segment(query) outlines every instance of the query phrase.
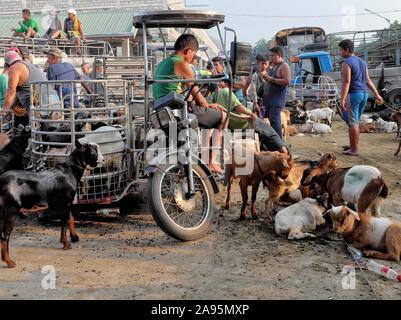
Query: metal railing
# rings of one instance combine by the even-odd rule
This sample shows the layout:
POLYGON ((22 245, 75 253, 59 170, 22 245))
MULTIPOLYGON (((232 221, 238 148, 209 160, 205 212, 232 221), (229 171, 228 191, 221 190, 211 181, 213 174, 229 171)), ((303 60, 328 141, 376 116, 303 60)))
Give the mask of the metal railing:
POLYGON ((401 28, 392 28, 390 29, 374 30, 351 32, 345 32, 329 34, 327 37, 327 41, 335 70, 340 70, 340 65, 343 60, 339 55, 339 49, 338 45, 341 40, 346 39, 353 40, 355 45, 355 54, 364 59, 367 63, 369 68, 375 68, 383 66, 388 67, 392 67, 401 66, 401 28))
POLYGON ((100 141, 95 141, 108 152, 102 152, 107 161, 100 167, 86 172, 78 185, 76 204, 103 204, 118 201, 124 196, 130 187, 132 167, 132 158, 130 152, 132 145, 132 119, 130 116, 128 94, 130 84, 125 81, 119 81, 123 91, 123 97, 114 97, 108 90, 111 80, 84 80, 88 86, 100 85, 104 88, 103 92, 89 95, 79 92, 77 86, 80 81, 44 81, 31 83, 31 99, 30 118, 32 130, 32 162, 34 171, 45 170, 65 161, 74 149, 76 139, 84 138, 91 140, 90 136, 102 135, 100 141), (63 94, 62 86, 70 89, 68 94, 63 94), (99 129, 95 130, 94 127, 107 127, 107 132, 99 129), (76 100, 80 101, 80 105, 76 106, 76 100), (112 150, 116 144, 120 146, 116 149, 112 150), (120 148, 122 143, 124 147, 120 148))
POLYGON ((114 53, 110 43, 104 41, 90 40, 81 41, 81 46, 78 47, 67 39, 57 39, 51 40, 44 38, 33 38, 25 39, 18 37, 6 37, 2 36, 0 39, 0 54, 4 55, 6 50, 11 47, 28 48, 33 55, 38 56, 44 55, 44 50, 51 47, 56 47, 63 51, 70 56, 75 56, 80 50, 81 54, 81 57, 95 56, 94 57, 114 56, 114 53))

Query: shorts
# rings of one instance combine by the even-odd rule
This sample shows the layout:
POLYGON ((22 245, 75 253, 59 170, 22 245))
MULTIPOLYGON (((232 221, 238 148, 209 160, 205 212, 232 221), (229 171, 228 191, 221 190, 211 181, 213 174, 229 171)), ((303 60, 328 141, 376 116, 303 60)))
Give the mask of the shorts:
POLYGON ((208 108, 200 106, 194 105, 195 106, 191 106, 192 112, 197 118, 199 126, 199 127, 208 129, 212 129, 216 128, 221 124, 223 116, 222 115, 222 111, 217 110, 212 108, 208 108))
POLYGON ((364 111, 366 107, 368 99, 368 93, 366 92, 358 92, 356 93, 350 93, 348 97, 346 105, 346 109, 347 111, 343 113, 344 117, 345 120, 349 127, 351 127, 355 126, 359 124, 360 118, 364 111))

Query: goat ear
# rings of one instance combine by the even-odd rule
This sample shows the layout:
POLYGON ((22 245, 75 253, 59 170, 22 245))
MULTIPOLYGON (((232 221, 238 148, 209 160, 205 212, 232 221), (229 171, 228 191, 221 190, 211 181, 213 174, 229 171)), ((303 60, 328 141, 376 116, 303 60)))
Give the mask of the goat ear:
POLYGON ((83 146, 80 142, 79 139, 76 139, 75 142, 75 147, 81 151, 85 148, 83 146))
POLYGON ((349 212, 354 216, 357 221, 360 221, 360 217, 358 213, 350 209, 349 208, 349 212))

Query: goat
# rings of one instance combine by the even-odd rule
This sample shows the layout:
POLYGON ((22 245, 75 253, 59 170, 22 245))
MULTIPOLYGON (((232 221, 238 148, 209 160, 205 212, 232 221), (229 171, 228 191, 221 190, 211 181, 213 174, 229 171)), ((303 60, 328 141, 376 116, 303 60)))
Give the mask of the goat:
POLYGON ((398 126, 396 122, 389 122, 382 120, 384 119, 378 118, 374 123, 380 132, 385 133, 389 133, 398 132, 398 126))
POLYGON ((395 156, 398 156, 401 151, 401 141, 400 141, 398 149, 396 153, 395 152, 395 156))
POLYGON ((332 172, 322 175, 314 177, 310 182, 304 185, 318 184, 323 191, 329 193, 329 203, 338 206, 346 202, 355 206, 357 212, 364 213, 370 210, 373 215, 377 217, 381 215, 380 209, 383 201, 387 198, 389 190, 382 177, 381 173, 377 168, 368 166, 355 166, 351 168, 336 169, 332 172))
POLYGON ((316 199, 307 198, 295 204, 280 211, 277 215, 275 221, 275 231, 277 235, 288 235, 288 240, 299 240, 307 238, 316 238, 311 232, 316 230, 317 226, 323 225, 325 221, 322 214, 326 211, 316 199))
POLYGON ((282 110, 281 113, 282 132, 283 139, 284 141, 286 140, 288 136, 287 128, 290 124, 291 126, 291 113, 287 110, 282 110))
MULTIPOLYGON (((276 175, 284 179, 286 179, 293 166, 292 156, 290 156, 276 152, 263 152, 256 156, 255 157, 255 164, 253 172, 249 175, 243 176, 240 177, 240 186, 243 204, 242 205, 240 219, 245 220, 247 215, 248 193, 248 187, 252 185, 252 215, 253 219, 258 219, 258 216, 256 208, 256 199, 258 190, 263 179, 270 175, 276 175)), ((235 165, 228 165, 226 169, 226 174, 228 182, 226 204, 226 209, 230 208, 231 187, 235 178, 235 165)))
POLYGON ((364 257, 399 262, 401 253, 401 222, 392 219, 372 217, 365 213, 358 213, 345 206, 333 207, 329 212, 333 222, 333 228, 336 233, 340 234, 357 249, 362 250, 364 257))
POLYGON ((401 138, 401 111, 399 112, 394 112, 392 115, 391 120, 395 122, 396 124, 397 122, 398 130, 397 134, 396 139, 401 138))
POLYGON ((315 176, 319 176, 326 173, 334 171, 338 166, 337 158, 334 153, 329 153, 324 155, 323 155, 317 165, 305 170, 302 178, 301 183, 300 189, 303 197, 304 198, 310 197, 310 187, 304 185, 310 182, 315 176))
POLYGON ((307 114, 310 120, 317 123, 321 123, 321 121, 325 121, 327 125, 332 126, 333 117, 336 115, 335 111, 330 108, 326 108, 322 109, 316 109, 311 111, 307 111, 307 114))
POLYGON ((53 216, 61 219, 61 233, 60 242, 63 243, 63 249, 67 250, 71 249, 71 245, 67 238, 66 231, 68 221, 70 224, 70 236, 73 243, 79 241, 79 236, 75 233, 73 217, 71 211, 71 207, 76 193, 77 185, 81 178, 84 171, 88 166, 95 167, 104 160, 98 146, 94 144, 82 145, 76 140, 76 148, 67 159, 65 163, 59 164, 54 168, 48 171, 39 172, 19 171, 8 171, 0 177, 0 222, 1 251, 2 259, 10 269, 17 265, 9 256, 9 244, 10 236, 15 224, 17 214, 22 210, 36 210, 41 207, 47 208, 49 214, 53 216))
POLYGON ((286 194, 291 194, 300 189, 302 196, 308 196, 309 190, 302 185, 302 180, 308 178, 306 176, 318 174, 332 170, 337 164, 336 157, 332 154, 328 154, 323 156, 319 162, 315 162, 307 161, 295 163, 292 168, 288 177, 284 179, 274 175, 267 178, 269 194, 269 198, 266 202, 266 207, 265 212, 269 220, 272 218, 272 207, 286 194), (309 169, 313 171, 306 171, 309 169), (307 172, 307 175, 304 173, 307 172))

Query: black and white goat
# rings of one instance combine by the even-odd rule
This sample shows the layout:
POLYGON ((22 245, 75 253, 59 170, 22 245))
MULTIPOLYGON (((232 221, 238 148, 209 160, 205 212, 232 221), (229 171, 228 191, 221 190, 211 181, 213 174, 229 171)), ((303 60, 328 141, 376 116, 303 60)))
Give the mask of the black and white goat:
POLYGON ((66 230, 68 221, 70 224, 70 235, 72 242, 78 242, 79 238, 74 229, 74 220, 70 210, 75 197, 78 182, 81 180, 83 173, 88 167, 96 167, 104 160, 97 144, 82 144, 76 140, 76 148, 66 160, 65 163, 59 164, 54 168, 48 171, 39 172, 19 171, 10 171, 4 174, 0 178, 0 226, 1 252, 2 260, 6 263, 9 268, 15 267, 16 263, 9 257, 9 245, 10 235, 14 227, 17 215, 22 210, 34 210, 40 208, 46 208, 50 216, 61 219, 61 235, 60 242, 63 243, 63 249, 67 250, 71 249, 71 245, 67 238, 66 230))

